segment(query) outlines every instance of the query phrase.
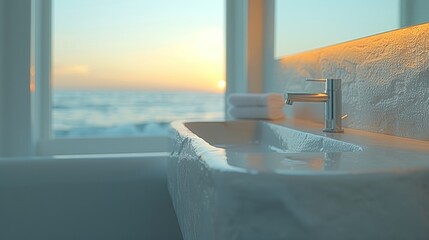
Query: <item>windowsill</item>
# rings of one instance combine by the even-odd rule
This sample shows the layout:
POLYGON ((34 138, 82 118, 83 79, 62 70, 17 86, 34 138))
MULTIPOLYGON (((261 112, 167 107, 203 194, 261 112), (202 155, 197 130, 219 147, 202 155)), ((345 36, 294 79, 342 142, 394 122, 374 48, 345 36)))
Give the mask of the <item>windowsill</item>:
POLYGON ((167 152, 149 152, 147 153, 111 153, 107 154, 103 153, 95 154, 84 154, 64 155, 55 155, 51 157, 54 159, 100 159, 121 158, 132 158, 153 157, 169 157, 171 153, 167 152))
POLYGON ((102 160, 125 159, 151 158, 165 158, 170 156, 169 152, 156 152, 152 153, 121 153, 99 154, 82 154, 64 155, 42 156, 37 156, 15 157, 0 157, 0 162, 6 162, 11 161, 9 162, 32 161, 36 161, 56 160, 102 160))
POLYGON ((51 139, 39 141, 38 148, 38 155, 44 156, 77 155, 93 155, 128 154, 161 154, 170 152, 169 137, 127 137, 105 138, 81 138, 59 139, 51 139))

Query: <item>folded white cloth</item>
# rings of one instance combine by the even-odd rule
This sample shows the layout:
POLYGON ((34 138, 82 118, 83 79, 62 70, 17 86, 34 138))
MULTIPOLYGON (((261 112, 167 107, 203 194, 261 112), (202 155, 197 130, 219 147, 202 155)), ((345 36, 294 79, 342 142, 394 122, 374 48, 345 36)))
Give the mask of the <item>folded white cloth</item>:
POLYGON ((260 107, 230 107, 229 112, 230 116, 236 119, 259 119, 276 120, 281 119, 285 117, 284 115, 283 108, 281 107, 264 107, 258 106, 260 107))
POLYGON ((235 94, 231 94, 228 99, 228 101, 231 106, 243 107, 247 107, 264 106, 283 107, 284 105, 284 99, 283 95, 275 93, 251 94, 253 93, 237 93, 235 94))

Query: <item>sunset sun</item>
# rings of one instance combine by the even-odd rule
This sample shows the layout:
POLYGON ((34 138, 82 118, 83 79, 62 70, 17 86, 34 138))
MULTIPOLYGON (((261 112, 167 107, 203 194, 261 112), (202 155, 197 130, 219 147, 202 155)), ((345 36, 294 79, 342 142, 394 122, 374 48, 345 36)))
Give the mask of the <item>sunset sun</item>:
POLYGON ((219 80, 217 84, 218 89, 223 90, 225 89, 226 85, 226 84, 225 80, 219 80))

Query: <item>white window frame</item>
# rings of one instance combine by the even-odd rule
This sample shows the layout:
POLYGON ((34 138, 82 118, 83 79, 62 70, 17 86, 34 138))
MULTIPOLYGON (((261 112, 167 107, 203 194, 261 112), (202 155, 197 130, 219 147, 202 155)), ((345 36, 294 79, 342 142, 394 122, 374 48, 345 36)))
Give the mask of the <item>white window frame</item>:
POLYGON ((165 152, 169 151, 169 144, 168 137, 128 137, 72 138, 54 138, 52 132, 52 91, 51 86, 52 76, 51 72, 52 60, 52 0, 33 0, 33 19, 34 39, 35 73, 36 89, 34 103, 34 118, 38 127, 34 128, 34 134, 38 140, 37 143, 37 155, 58 155, 81 154, 134 153, 142 153, 165 152))
POLYGON ((0 152, 1 156, 30 155, 34 153, 34 147, 32 135, 31 94, 29 86, 31 81, 31 0, 23 1, 3 0, 0 4, 0 32, 0 44, 2 44, 0 55, 2 65, 0 75, 0 115, 1 119, 0 124, 0 152))
POLYGON ((275 0, 226 0, 226 59, 227 96, 231 93, 238 92, 260 93, 264 91, 264 81, 270 81, 273 77, 274 55, 274 28, 275 0))
POLYGON ((37 155, 56 155, 79 154, 134 153, 165 152, 169 152, 169 141, 168 137, 128 137, 72 138, 54 138, 52 134, 52 115, 51 104, 52 98, 51 83, 52 77, 51 73, 52 57, 52 52, 51 48, 52 44, 52 0, 33 0, 33 34, 35 37, 33 41, 35 61, 35 73, 36 88, 34 101, 34 116, 35 126, 33 134, 37 140, 37 155))
MULTIPOLYGON (((7 8, 0 9, 0 15, 9 21, 0 30, 7 38, 1 39, 2 49, 8 49, 1 53, 2 74, 0 72, 0 110, 2 117, 0 124, 0 156, 79 154, 157 152, 168 151, 168 137, 135 137, 113 138, 56 139, 51 137, 51 91, 50 87, 51 77, 51 24, 52 4, 51 0, 6 0, 1 3, 7 8), (30 83, 35 84, 36 88, 33 93, 28 87, 30 83)), ((251 26, 247 23, 257 19, 271 19, 269 6, 274 7, 274 0, 226 0, 227 24, 227 90, 226 97, 232 92, 263 92, 263 78, 267 79, 269 66, 272 61, 270 57, 272 43, 269 47, 270 34, 269 21, 251 26), (249 33, 260 31, 262 38, 249 39, 249 33), (258 65, 263 57, 264 65, 258 65), (259 8, 254 6, 264 6, 259 8)))
POLYGON ((400 26, 401 28, 423 23, 429 21, 429 13, 428 15, 427 10, 429 7, 429 1, 425 0, 400 0, 400 26))

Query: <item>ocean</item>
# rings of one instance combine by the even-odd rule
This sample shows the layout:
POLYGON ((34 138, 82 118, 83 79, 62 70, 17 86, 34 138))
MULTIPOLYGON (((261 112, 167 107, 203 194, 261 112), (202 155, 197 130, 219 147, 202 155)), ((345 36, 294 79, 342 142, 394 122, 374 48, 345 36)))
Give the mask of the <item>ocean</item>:
POLYGON ((224 94, 202 92, 150 91, 88 91, 54 90, 53 97, 53 107, 52 112, 54 137, 60 138, 83 137, 105 137, 128 136, 164 136, 168 135, 169 122, 176 120, 222 120, 224 117, 224 94))

